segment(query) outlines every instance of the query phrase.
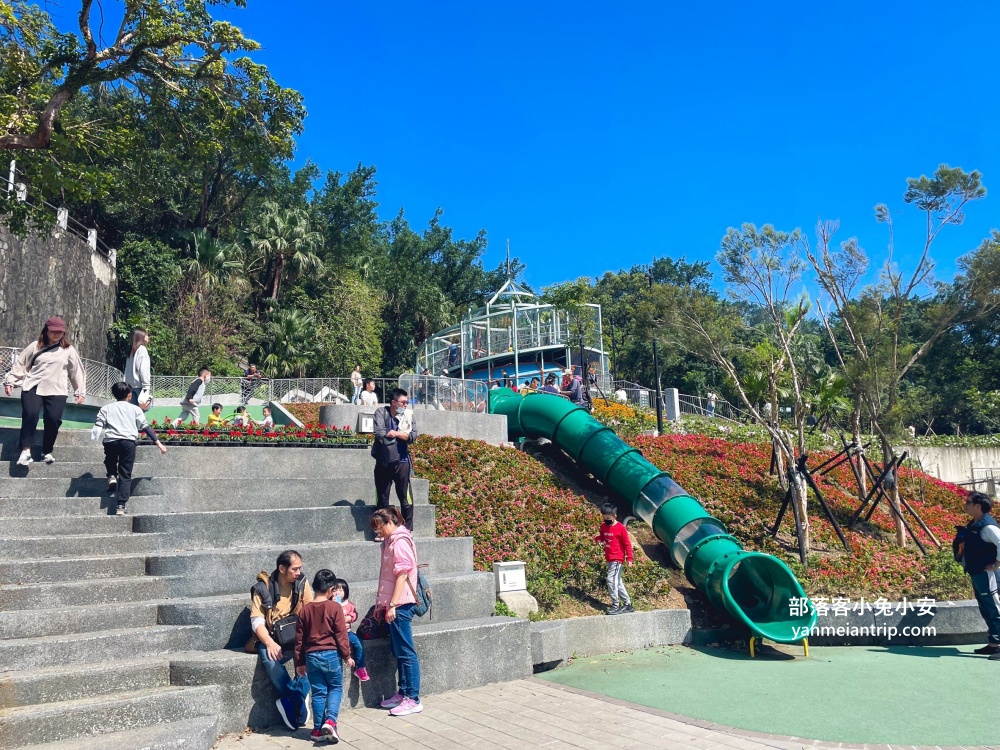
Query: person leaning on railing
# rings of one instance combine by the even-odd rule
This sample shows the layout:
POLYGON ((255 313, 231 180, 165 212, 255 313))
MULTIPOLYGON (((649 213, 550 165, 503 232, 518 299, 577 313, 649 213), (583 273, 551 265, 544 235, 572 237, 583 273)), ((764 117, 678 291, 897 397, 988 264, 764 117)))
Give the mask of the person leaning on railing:
POLYGON ((34 443, 39 415, 43 415, 44 425, 42 451, 45 463, 50 464, 55 461, 53 453, 67 399, 68 379, 75 388, 75 402, 82 405, 86 391, 86 372, 78 353, 65 335, 67 323, 58 316, 47 320, 37 340, 28 345, 20 354, 4 380, 4 392, 9 397, 15 387, 20 386, 22 413, 19 439, 21 451, 17 464, 24 467, 32 463, 31 449, 34 443))

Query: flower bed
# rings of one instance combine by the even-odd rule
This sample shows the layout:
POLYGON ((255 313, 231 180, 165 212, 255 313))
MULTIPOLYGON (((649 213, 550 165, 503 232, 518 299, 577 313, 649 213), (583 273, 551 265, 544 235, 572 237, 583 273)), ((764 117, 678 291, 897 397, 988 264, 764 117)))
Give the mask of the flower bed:
MULTIPOLYGON (((577 589, 587 595, 602 597, 605 568, 602 551, 594 540, 602 518, 597 508, 557 479, 546 467, 523 452, 475 441, 424 437, 413 445, 416 475, 430 480, 430 498, 437 508, 437 535, 474 537, 474 565, 477 570, 491 570, 494 561, 520 560, 526 563, 529 590, 536 596, 543 611, 554 609, 567 589, 577 589)), ((640 553, 626 575, 626 585, 638 605, 669 590, 663 569, 640 553)))
MULTIPOLYGON (((768 472, 771 451, 767 444, 737 443, 695 435, 630 439, 650 461, 667 471, 727 526, 746 548, 771 553, 791 564, 810 594, 898 598, 905 597, 969 598, 968 579, 951 557, 950 544, 955 525, 965 523, 962 508, 966 491, 907 468, 900 471, 900 489, 945 547, 925 558, 912 546, 900 548, 893 545, 893 525, 883 502, 871 522, 846 533, 854 551, 847 555, 814 499, 809 500, 813 551, 808 569, 799 566, 792 516, 787 513, 777 541, 769 533, 785 494, 768 472)), ((527 454, 474 441, 425 437, 413 446, 417 474, 431 481, 431 500, 437 507, 437 531, 440 536, 473 536, 475 569, 489 570, 495 560, 525 560, 530 588, 545 610, 564 592, 575 587, 595 597, 602 597, 603 556, 592 540, 601 519, 595 506, 560 482, 544 465, 527 454)), ((843 527, 857 506, 850 469, 845 465, 817 481, 843 527)), ((639 600, 663 593, 666 575, 662 567, 644 558, 626 576, 626 584, 639 600)), ((815 466, 829 454, 816 454, 809 463, 815 466)), ((936 549, 918 532, 930 551, 936 549)))
MULTIPOLYGON (((215 426, 209 428, 205 425, 192 423, 176 428, 167 424, 160 426, 154 420, 151 425, 163 443, 170 445, 218 447, 231 447, 240 446, 263 447, 365 448, 371 445, 370 437, 356 434, 349 426, 336 427, 312 423, 299 427, 294 425, 276 426, 266 430, 258 427, 237 427, 215 426)), ((148 438, 142 442, 149 445, 148 438)))

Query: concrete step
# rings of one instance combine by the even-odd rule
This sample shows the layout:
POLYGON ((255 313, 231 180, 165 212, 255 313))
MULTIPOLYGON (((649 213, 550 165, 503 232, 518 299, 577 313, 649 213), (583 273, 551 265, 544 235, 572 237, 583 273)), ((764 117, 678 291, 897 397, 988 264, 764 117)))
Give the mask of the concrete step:
MULTIPOLYGON (((196 625, 202 626, 202 640, 192 644, 191 649, 210 650, 226 648, 242 649, 251 636, 249 617, 249 592, 228 595, 172 599, 159 604, 158 619, 161 624, 196 625)), ((494 579, 492 573, 464 573, 429 577, 433 598, 433 616, 416 619, 415 626, 485 617, 493 611, 495 602, 494 579)), ((361 618, 375 602, 378 581, 350 581, 351 598, 361 618)))
MULTIPOLYGON (((266 540, 268 544, 293 546, 331 541, 375 540, 370 524, 370 518, 374 508, 367 505, 336 505, 331 507, 238 510, 135 515, 133 528, 138 533, 158 533, 166 539, 165 548, 196 549, 255 546, 266 540)), ((429 504, 414 507, 414 533, 421 537, 432 537, 435 531, 435 507, 429 504)))
POLYGON ((80 634, 0 641, 0 673, 36 669, 57 664, 82 664, 99 662, 105 664, 124 659, 130 659, 187 650, 192 642, 200 638, 200 628, 196 626, 156 626, 136 629, 120 629, 80 634))
MULTIPOLYGON (((328 478, 359 477, 372 478, 374 460, 367 449, 347 449, 257 448, 243 447, 235 448, 169 447, 168 454, 161 454, 157 448, 150 446, 138 446, 134 471, 135 475, 163 475, 213 479, 233 479, 320 476, 328 478)), ((65 448, 55 451, 56 462, 50 465, 35 461, 28 468, 16 466, 17 454, 12 455, 3 474, 12 477, 75 477, 88 473, 104 475, 102 445, 65 448)))
POLYGON ((88 516, 52 516, 46 515, 36 516, 0 517, 0 533, 6 538, 35 537, 89 534, 127 534, 132 532, 133 518, 126 516, 110 516, 105 514, 88 516))
MULTIPOLYGON (((84 430, 72 429, 61 429, 56 442, 56 450, 66 447, 84 447, 93 445, 89 429, 84 430)), ((8 450, 16 451, 15 456, 19 451, 19 428, 11 427, 1 427, 0 432, 0 447, 3 451, 3 458, 8 455, 8 450)), ((35 448, 40 448, 42 439, 42 432, 40 428, 36 434, 35 448)))
MULTIPOLYGON (((414 642, 421 665, 421 695, 472 688, 492 683, 531 677, 530 624, 527 620, 499 617, 490 617, 450 622, 428 622, 414 629, 414 642)), ((224 700, 220 705, 219 732, 241 732, 246 726, 257 729, 280 724, 280 719, 274 707, 276 696, 270 682, 259 667, 258 656, 229 650, 176 654, 171 660, 171 677, 173 684, 202 684, 213 682, 223 687, 224 700)), ((371 681, 361 684, 348 671, 344 683, 342 710, 361 705, 373 706, 395 692, 395 661, 386 638, 363 642, 371 681)))
POLYGON ((158 534, 87 534, 44 537, 28 537, 8 538, 0 535, 0 560, 31 560, 88 555, 100 552, 108 555, 153 552, 159 549, 164 537, 158 534))
MULTIPOLYGON (((333 480, 318 476, 270 479, 258 478, 251 481, 240 481, 229 479, 197 479, 162 476, 135 476, 132 481, 132 501, 143 501, 136 506, 138 512, 171 512, 213 510, 233 510, 263 508, 312 507, 320 503, 375 504, 374 480, 370 477, 350 477, 333 480)), ((20 500, 64 497, 75 498, 85 497, 106 498, 107 482, 105 477, 88 472, 76 478, 57 477, 0 478, 0 497, 20 500)), ((415 504, 427 504, 429 485, 425 479, 414 479, 412 485, 415 504)), ((7 515, 0 505, 0 515, 7 515)))
MULTIPOLYGON (((76 497, 62 497, 0 498, 0 518, 27 517, 37 517, 41 515, 52 517, 64 516, 107 515, 112 512, 113 507, 116 503, 112 496, 106 494, 102 496, 76 497)), ((130 508, 134 507, 134 500, 130 500, 130 508)))
POLYGON ((170 685, 169 659, 165 657, 152 658, 77 665, 62 665, 0 675, 0 711, 14 707, 43 704, 125 691, 135 691, 170 685))
POLYGON ((169 722, 152 726, 38 745, 24 746, 17 750, 210 750, 215 744, 218 733, 217 719, 213 716, 205 716, 192 719, 169 722))
MULTIPOLYGON (((116 603, 137 602, 165 599, 169 595, 171 582, 167 579, 139 574, 127 577, 108 578, 99 574, 95 577, 78 580, 59 580, 52 582, 26 583, 0 586, 0 617, 5 612, 24 610, 34 610, 83 606, 90 605, 105 606, 116 603)), ((69 559, 67 569, 72 568, 73 561, 69 559)))
POLYGON ((22 560, 12 561, 0 560, 0 585, 19 585, 48 582, 57 584, 78 585, 82 584, 76 579, 87 579, 92 584, 94 579, 112 579, 126 577, 144 576, 146 571, 145 555, 131 555, 101 556, 97 555, 76 557, 54 558, 43 560, 33 560, 30 565, 25 565, 22 560))
MULTIPOLYGON (((280 546, 202 550, 154 554, 147 557, 147 571, 149 575, 171 578, 171 597, 196 597, 248 592, 260 571, 273 571, 277 556, 285 547, 280 546)), ((311 579, 317 569, 328 568, 349 582, 371 580, 378 574, 381 551, 379 543, 357 541, 331 542, 296 545, 296 549, 303 557, 305 574, 311 579)), ((430 577, 472 572, 472 539, 468 537, 456 538, 416 538, 419 563, 428 563, 426 574, 430 577)))
POLYGON ((210 713, 219 696, 219 690, 217 686, 185 687, 168 686, 130 692, 123 692, 35 706, 25 706, 11 709, 0 716, 0 749, 11 748, 38 743, 46 743, 150 727, 172 721, 203 717, 210 713))
MULTIPOLYGON (((107 480, 101 471, 92 466, 89 470, 76 477, 59 477, 45 476, 40 473, 30 473, 25 477, 0 477, 0 497, 22 499, 56 497, 90 497, 99 498, 107 493, 107 480)), ((162 494, 162 489, 156 480, 150 477, 134 476, 132 482, 132 494, 139 495, 162 494)))
POLYGON ((70 607, 0 611, 0 640, 8 640, 49 637, 91 632, 97 632, 123 628, 130 629, 157 626, 158 606, 155 601, 134 601, 124 603, 89 605, 70 607))

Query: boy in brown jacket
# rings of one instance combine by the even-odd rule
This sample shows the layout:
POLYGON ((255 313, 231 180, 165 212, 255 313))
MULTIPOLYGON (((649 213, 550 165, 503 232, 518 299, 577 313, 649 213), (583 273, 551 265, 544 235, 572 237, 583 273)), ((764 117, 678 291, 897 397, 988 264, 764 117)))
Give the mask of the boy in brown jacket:
POLYGON ((310 737, 315 741, 325 739, 334 744, 338 742, 337 721, 342 696, 343 678, 341 659, 346 660, 350 667, 354 667, 348 636, 348 628, 341 605, 333 599, 338 579, 332 571, 323 568, 316 573, 312 586, 315 596, 313 601, 302 606, 297 626, 294 653, 297 676, 307 676, 311 685, 314 729, 310 737))

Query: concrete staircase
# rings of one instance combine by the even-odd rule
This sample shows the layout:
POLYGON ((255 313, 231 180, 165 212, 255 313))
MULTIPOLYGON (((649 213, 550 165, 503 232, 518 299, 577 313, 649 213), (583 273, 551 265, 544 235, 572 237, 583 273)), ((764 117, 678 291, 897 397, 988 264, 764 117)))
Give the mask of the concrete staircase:
MULTIPOLYGON (((57 464, 16 467, 16 430, 0 429, 0 457, 6 469, 0 477, 0 749, 42 746, 46 748, 210 748, 219 734, 279 724, 273 690, 257 659, 242 648, 249 636, 248 593, 258 571, 272 569, 278 552, 292 546, 302 554, 307 576, 326 566, 351 583, 352 599, 362 615, 374 601, 380 552, 367 523, 374 499, 370 458, 363 449, 173 448, 164 458, 153 448, 139 448, 128 517, 111 516, 99 446, 85 433, 63 431, 56 449, 57 464)), ((473 572, 471 538, 437 539, 426 480, 416 481, 415 535, 421 562, 425 562, 434 598, 432 617, 417 620, 415 639, 422 666, 422 694, 526 677, 532 670, 529 622, 494 616, 493 574, 473 572)), ((365 644, 372 682, 345 681, 344 706, 372 705, 393 692, 395 663, 384 640, 365 644)))

